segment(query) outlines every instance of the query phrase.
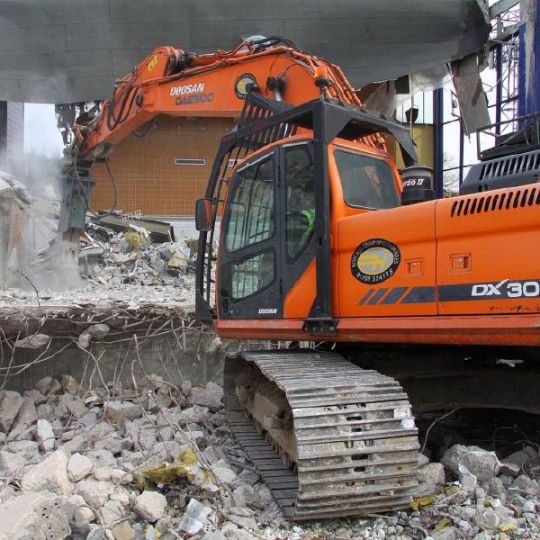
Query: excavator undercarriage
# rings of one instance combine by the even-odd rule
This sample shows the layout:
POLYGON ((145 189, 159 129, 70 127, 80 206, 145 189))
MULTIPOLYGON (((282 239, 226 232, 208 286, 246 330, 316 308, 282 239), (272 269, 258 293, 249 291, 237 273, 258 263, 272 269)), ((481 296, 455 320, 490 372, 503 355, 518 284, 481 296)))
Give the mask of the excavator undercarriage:
POLYGON ((300 351, 247 352, 228 359, 225 368, 225 400, 228 419, 233 432, 271 490, 276 501, 287 517, 297 521, 346 516, 358 516, 408 507, 416 486, 418 440, 410 403, 400 385, 393 379, 372 370, 362 370, 335 353, 300 351))

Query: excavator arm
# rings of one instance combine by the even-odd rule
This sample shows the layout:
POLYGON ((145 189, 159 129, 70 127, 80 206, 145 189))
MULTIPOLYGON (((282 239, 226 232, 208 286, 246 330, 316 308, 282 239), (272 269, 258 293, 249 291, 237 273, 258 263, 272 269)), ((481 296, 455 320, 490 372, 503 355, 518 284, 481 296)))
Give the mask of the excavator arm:
POLYGON ((76 141, 75 147, 80 159, 89 160, 106 155, 114 144, 138 130, 158 115, 237 117, 241 113, 245 98, 249 92, 256 92, 264 96, 297 105, 320 96, 320 86, 324 86, 328 97, 346 104, 362 106, 354 90, 339 67, 295 48, 291 43, 277 38, 270 38, 257 41, 245 41, 230 51, 220 50, 210 54, 195 55, 169 46, 157 48, 134 69, 131 74, 117 81, 112 98, 102 103, 100 113, 86 124, 75 124, 76 141))

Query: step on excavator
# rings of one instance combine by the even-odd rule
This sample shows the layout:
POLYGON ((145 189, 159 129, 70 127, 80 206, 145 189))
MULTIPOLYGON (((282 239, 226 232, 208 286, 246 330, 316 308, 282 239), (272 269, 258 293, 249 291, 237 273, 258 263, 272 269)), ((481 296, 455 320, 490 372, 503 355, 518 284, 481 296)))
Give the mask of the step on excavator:
POLYGON ((225 338, 274 340, 289 344, 289 349, 244 352, 226 359, 224 382, 227 415, 232 430, 263 477, 286 516, 297 521, 362 515, 405 508, 416 492, 419 442, 413 411, 466 407, 499 407, 540 414, 540 401, 536 386, 540 332, 540 222, 540 151, 531 144, 489 155, 469 172, 459 196, 435 200, 430 170, 417 164, 413 143, 406 127, 367 112, 339 68, 276 38, 241 43, 235 50, 195 56, 173 48, 160 48, 117 85, 113 99, 103 104, 99 116, 78 127, 73 162, 66 177, 78 191, 87 189, 89 167, 95 157, 105 158, 112 144, 161 113, 173 115, 235 115, 237 127, 222 139, 204 197, 197 201, 195 214, 199 237, 196 284, 196 315, 225 338), (399 172, 386 144, 391 137, 398 143, 406 167, 399 172))

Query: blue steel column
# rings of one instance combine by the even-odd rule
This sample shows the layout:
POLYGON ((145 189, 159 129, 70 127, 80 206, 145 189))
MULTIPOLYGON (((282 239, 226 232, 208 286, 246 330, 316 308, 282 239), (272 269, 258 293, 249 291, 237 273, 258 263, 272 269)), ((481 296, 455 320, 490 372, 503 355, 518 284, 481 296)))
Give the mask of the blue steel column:
POLYGON ((434 188, 437 198, 443 198, 443 169, 444 165, 443 140, 443 89, 438 89, 433 92, 433 117, 434 139, 434 188))

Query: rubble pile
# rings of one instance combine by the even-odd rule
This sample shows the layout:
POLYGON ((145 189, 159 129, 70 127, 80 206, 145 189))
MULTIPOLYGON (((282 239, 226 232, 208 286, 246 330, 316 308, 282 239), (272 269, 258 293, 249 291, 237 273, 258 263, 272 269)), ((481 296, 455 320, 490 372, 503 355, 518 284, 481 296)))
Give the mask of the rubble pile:
POLYGON ((135 389, 109 383, 91 391, 83 388, 71 375, 64 375, 60 380, 48 376, 22 395, 14 391, 0 391, 0 539, 163 540, 190 538, 209 540, 262 538, 310 540, 321 539, 432 539, 437 540, 539 538, 540 483, 537 479, 540 463, 539 450, 527 445, 504 459, 478 447, 456 445, 447 450, 440 463, 431 463, 420 454, 419 493, 407 511, 350 520, 337 520, 298 525, 284 521, 267 488, 229 432, 222 405, 223 390, 214 382, 195 388, 186 380, 178 387, 154 374, 137 381, 135 389))
POLYGON ((194 269, 194 258, 193 241, 186 239, 158 243, 153 241, 149 231, 133 222, 126 222, 125 230, 118 232, 101 224, 90 222, 81 238, 81 249, 79 257, 83 277, 93 284, 104 287, 117 288, 127 285, 156 286, 170 286, 184 289, 193 287, 193 273, 187 272, 194 269))
POLYGON ((45 250, 39 253, 40 264, 34 262, 34 267, 42 267, 42 276, 49 276, 45 281, 47 285, 31 280, 23 283, 19 286, 0 289, 0 308, 32 306, 44 307, 49 306, 98 305, 116 304, 120 307, 133 310, 146 306, 180 305, 184 310, 194 307, 196 241, 187 238, 155 242, 150 232, 133 221, 127 221, 122 231, 116 231, 103 225, 90 222, 81 238, 79 258, 79 269, 82 280, 79 287, 70 288, 65 285, 59 288, 54 286, 53 274, 55 249, 45 250))

